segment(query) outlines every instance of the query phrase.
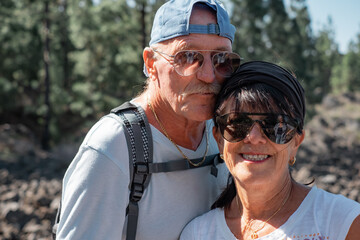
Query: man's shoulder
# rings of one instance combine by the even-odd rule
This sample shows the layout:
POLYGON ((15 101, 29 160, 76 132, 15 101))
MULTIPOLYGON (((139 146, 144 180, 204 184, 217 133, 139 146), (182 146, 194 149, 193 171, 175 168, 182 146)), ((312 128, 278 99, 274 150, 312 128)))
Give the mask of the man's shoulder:
POLYGON ((99 121, 94 124, 88 132, 82 144, 82 147, 90 148, 99 152, 105 155, 112 154, 110 155, 119 154, 119 149, 123 149, 127 147, 127 145, 122 122, 118 119, 119 117, 114 114, 108 114, 100 119, 99 121))
POLYGON ((112 113, 110 113, 104 116, 93 125, 89 131, 85 139, 85 142, 87 142, 95 140, 107 141, 117 136, 121 133, 123 132, 123 124, 119 116, 116 115, 112 113))

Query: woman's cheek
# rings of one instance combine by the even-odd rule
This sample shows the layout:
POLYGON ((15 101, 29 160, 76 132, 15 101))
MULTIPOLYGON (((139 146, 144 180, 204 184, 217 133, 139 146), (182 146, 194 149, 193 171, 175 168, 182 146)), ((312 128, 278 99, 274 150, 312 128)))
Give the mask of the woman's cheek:
POLYGON ((225 142, 223 150, 224 160, 230 172, 232 173, 233 168, 234 169, 236 158, 235 153, 237 152, 234 149, 234 148, 236 144, 231 144, 233 143, 225 142))

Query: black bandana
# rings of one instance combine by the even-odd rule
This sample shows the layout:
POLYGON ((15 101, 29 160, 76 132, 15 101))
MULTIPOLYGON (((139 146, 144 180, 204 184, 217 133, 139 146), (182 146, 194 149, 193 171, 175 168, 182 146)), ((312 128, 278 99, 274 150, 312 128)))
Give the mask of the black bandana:
POLYGON ((294 106, 298 116, 300 116, 301 126, 302 127, 304 123, 305 111, 305 101, 304 90, 298 81, 290 72, 283 68, 279 66, 272 63, 261 61, 251 61, 245 63, 241 65, 237 71, 231 78, 236 79, 239 87, 246 84, 255 82, 267 84, 279 90, 294 106))

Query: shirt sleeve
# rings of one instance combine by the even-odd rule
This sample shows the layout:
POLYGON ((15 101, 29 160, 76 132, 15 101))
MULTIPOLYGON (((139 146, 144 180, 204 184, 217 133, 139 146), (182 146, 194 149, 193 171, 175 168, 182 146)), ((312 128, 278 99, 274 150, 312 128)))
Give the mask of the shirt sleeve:
POLYGON ((80 148, 78 153, 70 165, 63 180, 62 207, 57 235, 57 239, 69 239, 76 240, 85 239, 89 240, 96 239, 118 239, 122 237, 125 220, 125 210, 127 206, 129 193, 128 187, 129 181, 129 164, 126 140, 119 124, 113 119, 105 119, 93 127, 85 139, 83 144, 80 148))
POLYGON ((345 239, 351 226, 357 216, 358 217, 360 214, 360 204, 350 199, 346 198, 343 196, 338 195, 337 197, 336 206, 338 207, 335 207, 333 212, 333 216, 331 219, 331 226, 335 226, 334 227, 330 229, 332 231, 331 236, 338 236, 334 239, 345 239))

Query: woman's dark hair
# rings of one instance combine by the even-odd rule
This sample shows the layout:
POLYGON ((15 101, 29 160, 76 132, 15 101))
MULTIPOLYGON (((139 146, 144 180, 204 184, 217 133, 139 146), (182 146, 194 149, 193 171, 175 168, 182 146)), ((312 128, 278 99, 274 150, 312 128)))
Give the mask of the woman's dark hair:
POLYGON ((211 209, 228 207, 230 206, 231 202, 234 198, 236 195, 236 188, 235 183, 231 174, 229 174, 227 184, 227 186, 216 201, 215 201, 211 207, 211 209))
POLYGON ((231 98, 235 99, 235 109, 240 109, 246 106, 252 109, 257 109, 261 110, 265 112, 269 112, 284 113, 295 118, 299 118, 295 114, 294 107, 279 90, 269 85, 262 83, 254 83, 239 87, 235 84, 225 84, 219 94, 217 99, 215 103, 214 123, 217 128, 216 120, 215 122, 216 115, 220 114, 221 108, 225 101, 231 98))

